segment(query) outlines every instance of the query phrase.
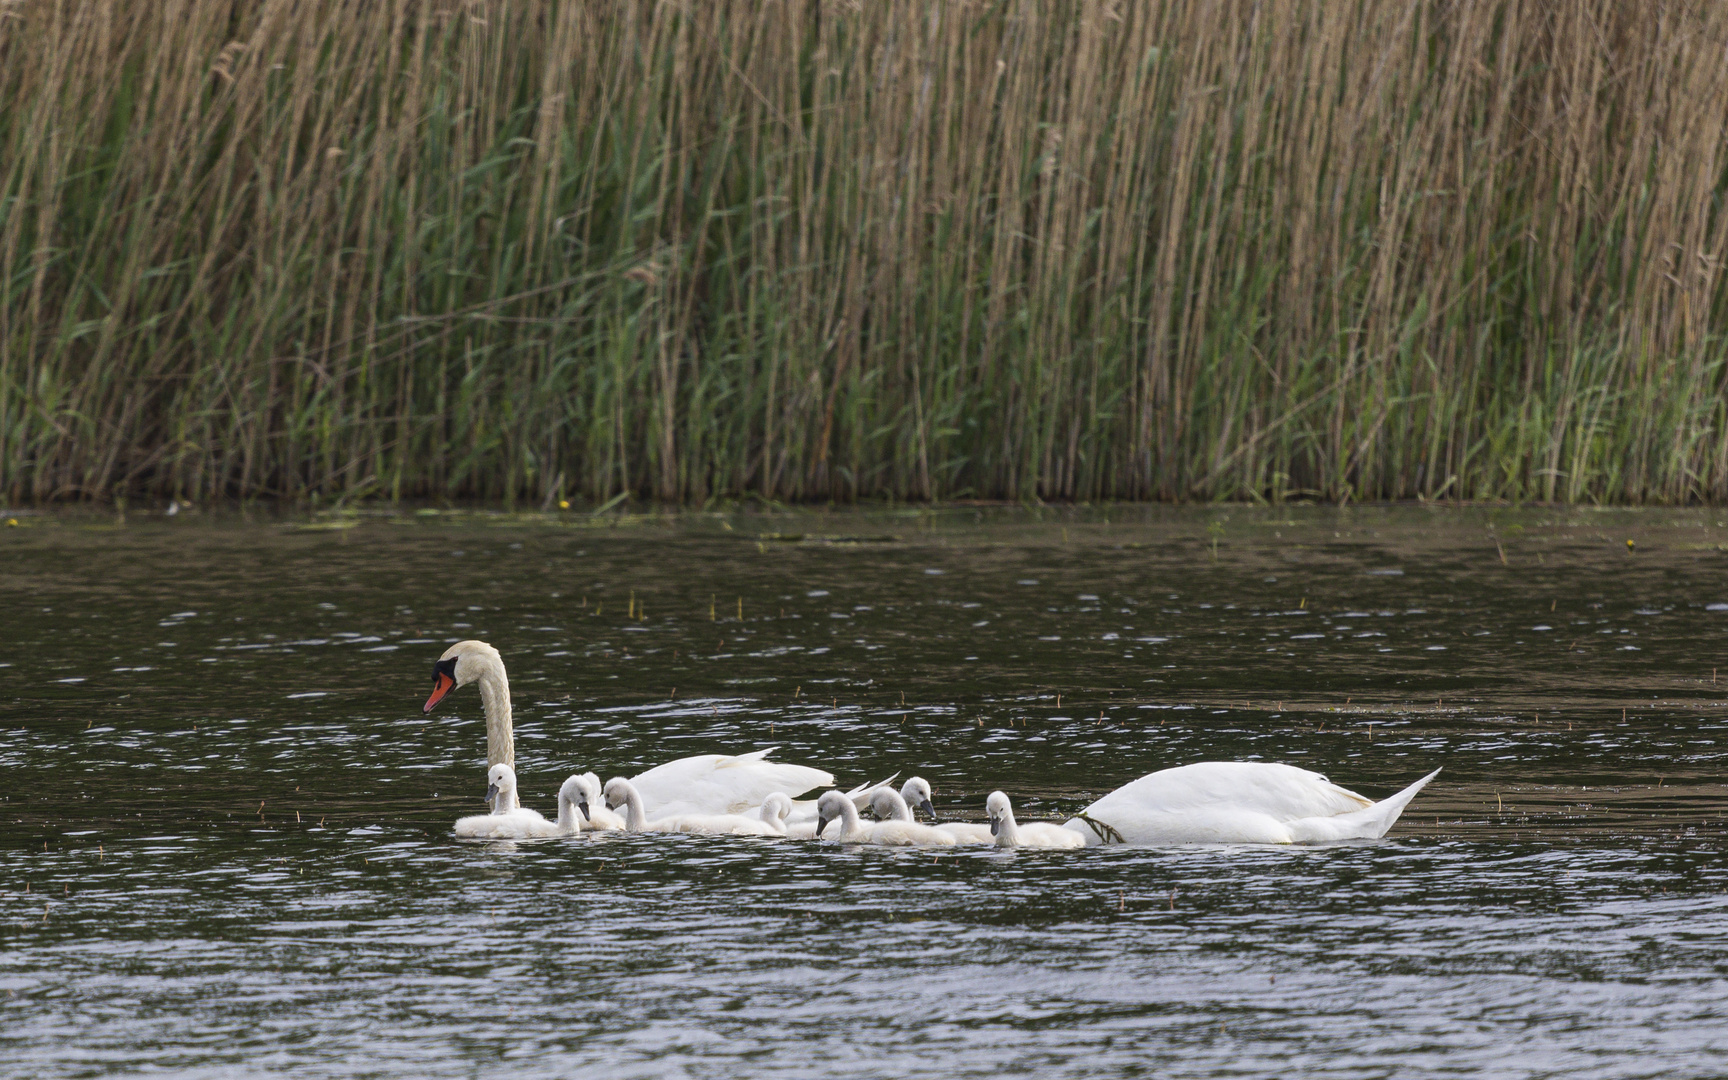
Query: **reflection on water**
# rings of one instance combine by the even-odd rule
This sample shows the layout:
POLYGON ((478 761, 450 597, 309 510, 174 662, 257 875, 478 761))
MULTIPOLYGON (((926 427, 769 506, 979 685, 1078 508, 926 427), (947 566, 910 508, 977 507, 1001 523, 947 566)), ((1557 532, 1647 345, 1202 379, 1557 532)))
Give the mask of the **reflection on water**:
POLYGON ((972 511, 607 518, 431 514, 303 520, 28 517, 1 534, 0 597, 7 613, 0 692, 0 1049, 25 1074, 400 1075, 986 1075, 1716 1076, 1728 1071, 1728 874, 1723 861, 1728 529, 1708 512, 1114 509, 1079 512, 972 511), (606 837, 495 845, 454 841, 449 823, 482 807, 485 732, 472 688, 423 716, 431 663, 449 640, 489 639, 510 663, 524 804, 548 811, 569 772, 627 773, 687 753, 777 745, 779 758, 828 766, 847 784, 895 772, 929 777, 944 816, 978 819, 991 788, 1009 790, 1023 819, 1056 817, 1156 767, 1210 759, 1291 761, 1379 798, 1438 765, 1445 768, 1385 842, 1299 849, 1117 849, 1038 853, 865 851, 741 838, 606 837))

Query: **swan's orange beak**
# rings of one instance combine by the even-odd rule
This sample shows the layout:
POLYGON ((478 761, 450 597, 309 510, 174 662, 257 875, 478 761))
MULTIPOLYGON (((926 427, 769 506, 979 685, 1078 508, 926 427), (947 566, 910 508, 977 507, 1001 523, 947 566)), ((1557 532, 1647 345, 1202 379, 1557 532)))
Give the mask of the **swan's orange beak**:
POLYGON ((423 712, 429 713, 456 685, 455 673, 457 664, 457 656, 437 661, 434 666, 434 687, 423 708, 423 712))
POLYGON ((445 672, 438 672, 435 676, 434 688, 423 708, 423 712, 431 712, 435 707, 455 686, 455 679, 445 672))

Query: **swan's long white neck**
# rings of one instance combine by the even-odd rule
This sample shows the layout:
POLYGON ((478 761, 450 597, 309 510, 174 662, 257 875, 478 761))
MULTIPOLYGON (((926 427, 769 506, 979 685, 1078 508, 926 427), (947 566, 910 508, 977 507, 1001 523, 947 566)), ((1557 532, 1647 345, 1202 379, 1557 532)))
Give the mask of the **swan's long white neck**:
POLYGON ((487 728, 488 765, 505 764, 514 766, 513 720, 508 679, 502 662, 488 657, 476 681, 480 695, 487 728))
POLYGON ((999 821, 995 844, 1000 847, 1019 847, 1017 822, 1012 807, 1004 809, 999 821))

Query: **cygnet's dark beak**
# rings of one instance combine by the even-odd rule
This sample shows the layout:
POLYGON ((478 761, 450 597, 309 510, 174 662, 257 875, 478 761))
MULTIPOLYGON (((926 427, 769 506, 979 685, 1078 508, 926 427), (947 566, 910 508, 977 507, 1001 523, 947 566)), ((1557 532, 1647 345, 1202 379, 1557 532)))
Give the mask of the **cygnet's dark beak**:
POLYGON ((933 823, 937 820, 937 815, 932 803, 927 797, 919 804, 921 809, 931 817, 933 823))
POLYGON ((1001 824, 1001 819, 992 817, 990 821, 990 829, 992 837, 999 835, 1001 824))
POLYGON ((816 837, 821 837, 827 825, 831 819, 826 817, 818 816, 815 834, 816 837))
POLYGON ((485 800, 488 805, 494 805, 498 796, 499 790, 496 784, 489 784, 487 790, 485 800))
POLYGON ((592 820, 587 800, 584 798, 579 800, 577 804, 585 820, 592 820))

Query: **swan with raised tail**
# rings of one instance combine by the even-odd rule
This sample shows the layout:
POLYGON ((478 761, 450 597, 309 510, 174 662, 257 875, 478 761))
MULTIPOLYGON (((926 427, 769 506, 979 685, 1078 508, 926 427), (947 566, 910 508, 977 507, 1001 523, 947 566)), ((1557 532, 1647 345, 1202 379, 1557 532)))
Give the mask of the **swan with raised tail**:
POLYGON ((464 817, 455 822, 454 831, 458 837, 494 839, 523 839, 569 835, 578 832, 579 812, 577 805, 580 796, 579 777, 571 777, 562 785, 558 797, 558 819, 552 822, 537 812, 518 806, 515 772, 510 765, 499 763, 488 769, 487 801, 494 807, 492 813, 464 817))
MULTIPOLYGON (((631 779, 649 811, 658 817, 678 813, 739 813, 759 806, 768 795, 778 791, 793 797, 815 788, 833 786, 833 775, 817 768, 767 761, 773 748, 740 755, 707 754, 683 758, 655 767, 631 779)), ((429 714, 451 691, 476 683, 486 721, 489 765, 514 765, 513 721, 508 679, 500 653, 486 642, 467 640, 451 645, 434 665, 433 689, 422 710, 429 714)))
POLYGON ((1203 762, 1154 772, 1119 788, 1091 804, 1062 826, 1081 835, 1087 845, 1105 844, 1308 843, 1383 837, 1415 796, 1441 771, 1437 769, 1379 803, 1335 784, 1319 773, 1283 764, 1244 762, 1203 762))

